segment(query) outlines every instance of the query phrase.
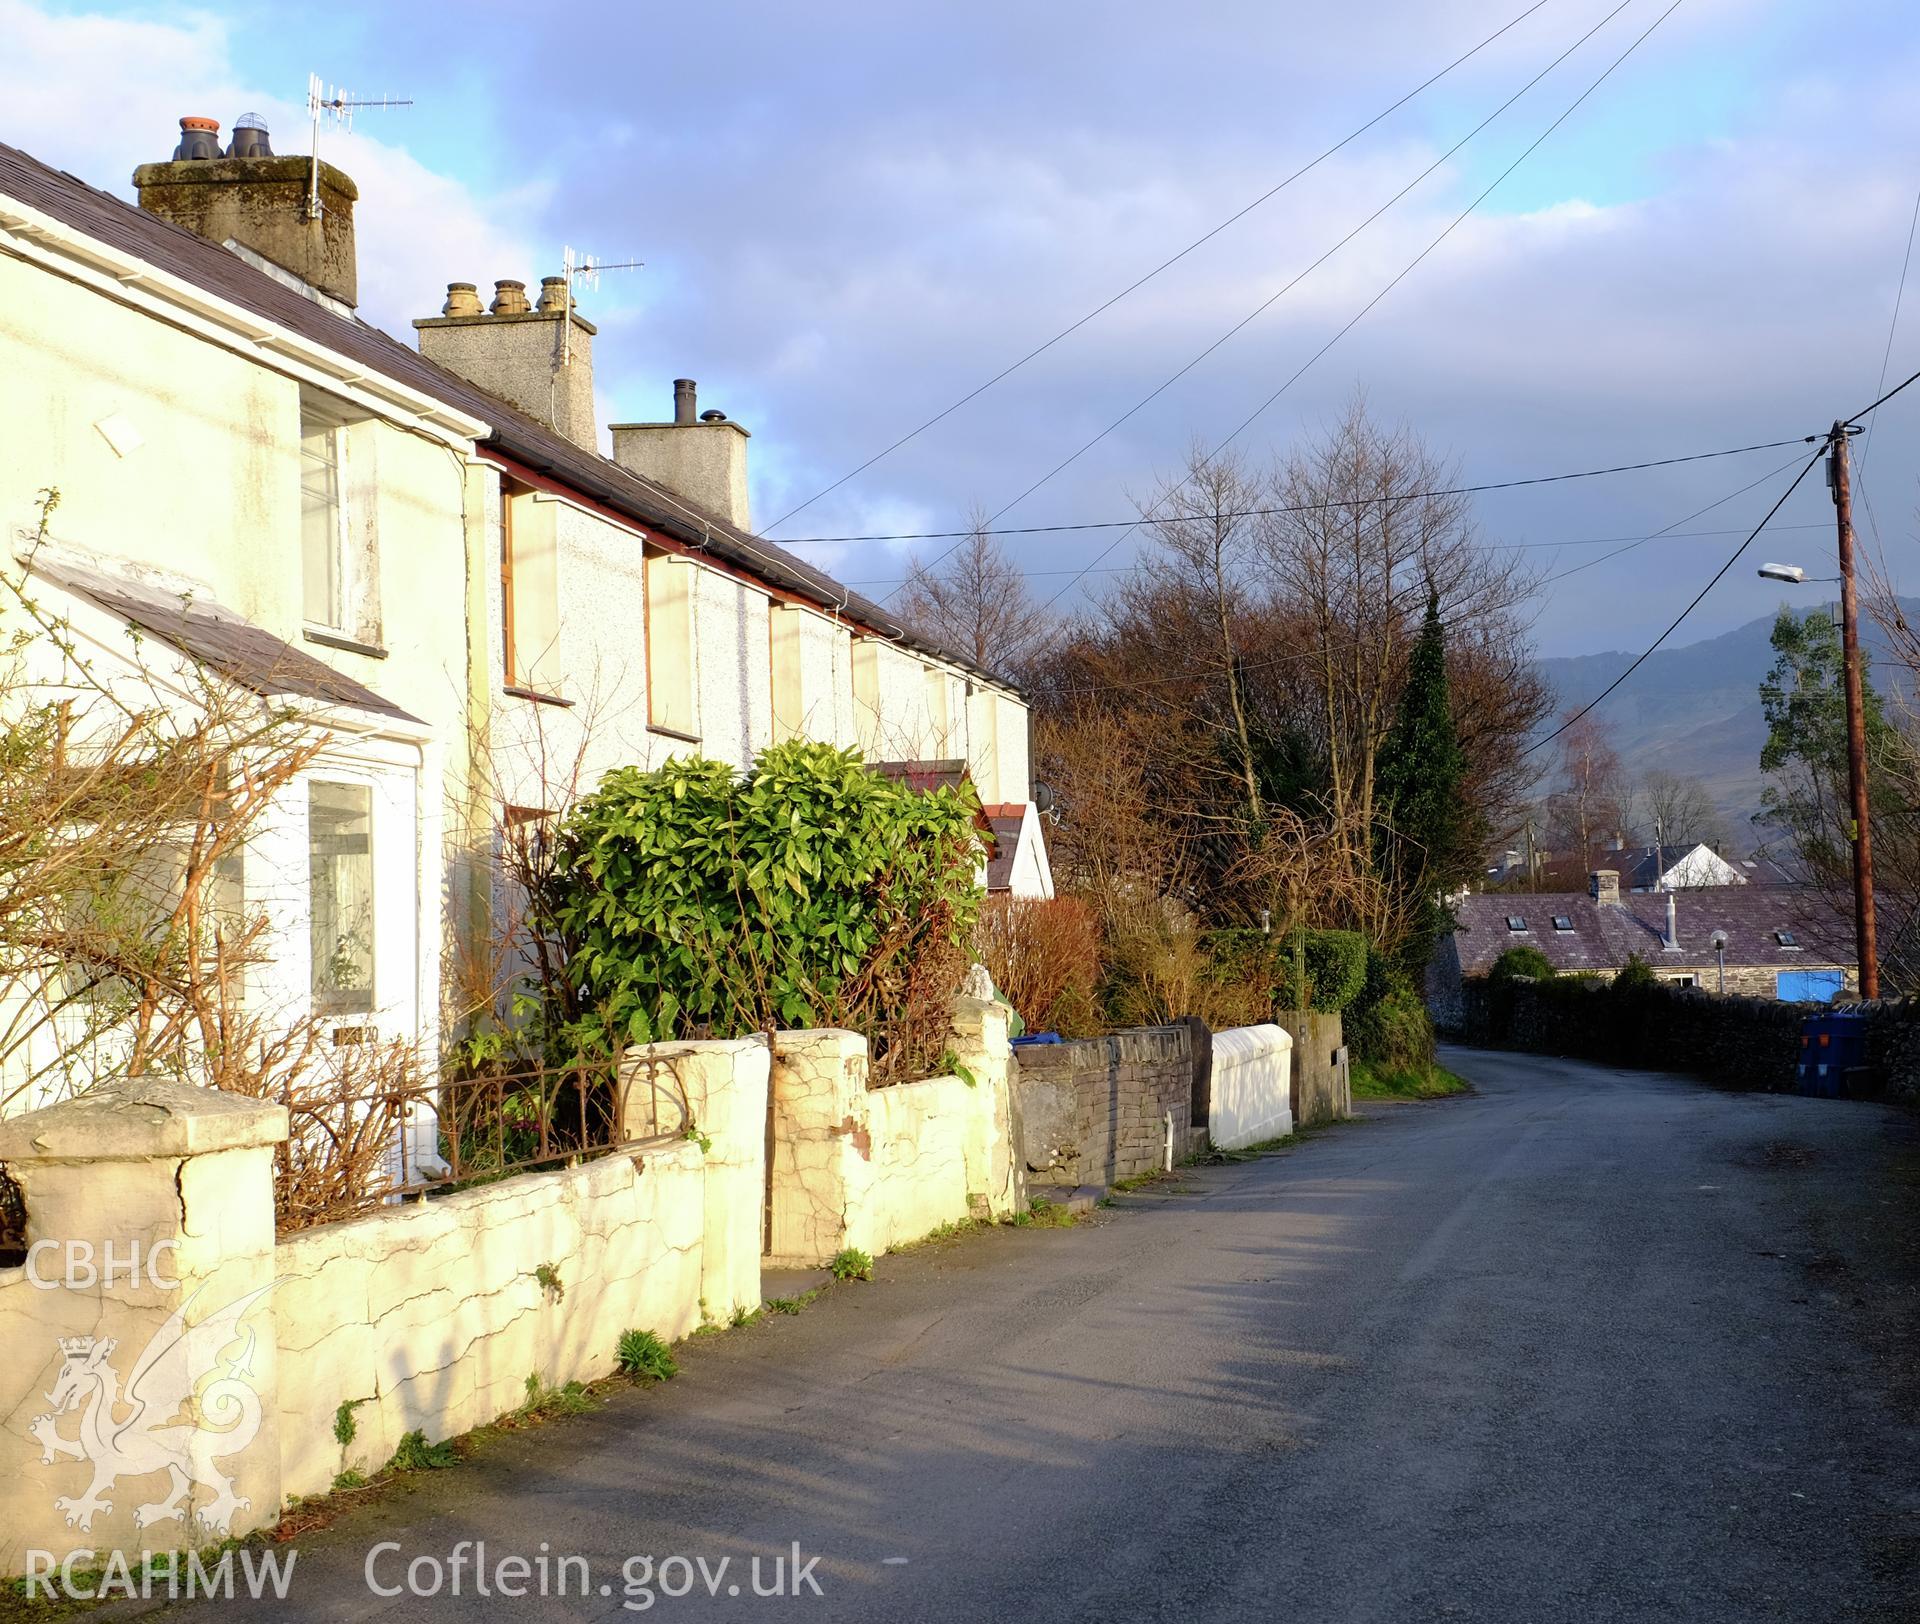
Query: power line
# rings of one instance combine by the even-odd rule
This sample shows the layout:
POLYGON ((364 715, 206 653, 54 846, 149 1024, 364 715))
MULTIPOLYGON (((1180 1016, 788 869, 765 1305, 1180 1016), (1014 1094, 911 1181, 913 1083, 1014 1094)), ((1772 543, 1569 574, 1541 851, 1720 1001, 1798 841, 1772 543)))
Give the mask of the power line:
MULTIPOLYGON (((1650 541, 1665 537, 1673 527, 1669 526, 1630 541, 1613 551, 1547 577, 1539 585, 1546 586, 1625 555, 1650 541)), ((1798 458, 1788 461, 1700 509, 1674 522, 1675 526, 1687 523, 1767 482, 1792 468, 1798 458)), ((1793 528, 1826 528, 1823 526, 1807 525, 1793 528)))
MULTIPOLYGON (((1916 231, 1920 229, 1920 191, 1917 191, 1904 251, 1901 269, 1875 392, 1883 390, 1899 322, 1911 263, 1916 231)), ((1875 511, 1865 481, 1866 466, 1877 420, 1869 424, 1854 473, 1860 484, 1862 501, 1873 533, 1875 549, 1885 568, 1885 557, 1875 511)))
MULTIPOLYGON (((1672 0, 1665 10, 1532 142, 1420 253, 1228 436, 1206 460, 1211 461, 1348 332, 1485 201, 1568 118, 1685 2, 1672 0)), ((1124 530, 1091 563, 1098 564, 1132 533, 1124 530)), ((1071 580, 1040 607, 1049 609, 1076 584, 1071 580)))
POLYGON ((1589 702, 1576 711, 1552 731, 1521 752, 1520 759, 1525 759, 1579 722, 1627 680, 1670 636, 1746 551, 1825 453, 1825 443, 1807 461, 1761 520, 1707 582, 1658 637, 1617 677, 1589 702))
MULTIPOLYGON (((1787 439, 1752 444, 1726 449, 1547 475, 1341 501, 1293 504, 1234 510, 1208 515, 1214 518, 1244 518, 1352 508, 1380 503, 1483 493, 1641 471, 1803 444, 1804 435, 1787 439)), ((785 542, 786 546, 955 539, 970 540, 976 535, 1019 536, 1131 528, 1144 524, 1180 522, 1137 514, 1134 518, 1006 527, 985 527, 939 531, 855 534, 799 538, 785 542)))
MULTIPOLYGON (((1717 539, 1744 533, 1736 527, 1705 530, 1687 531, 1665 529, 1636 536, 1628 535, 1488 543, 1491 551, 1556 550, 1627 543, 1636 545, 1651 540, 1717 539)), ((1128 574, 1135 566, 1123 565, 1081 570, 1068 567, 1046 570, 1021 570, 1022 576, 1030 581, 1080 575, 1128 574)), ((878 578, 848 578, 844 584, 856 587, 896 586, 906 584, 913 577, 882 577, 878 578)), ((1831 525, 1823 523, 1772 526, 1774 533, 1809 530, 1831 531, 1831 525)), ((1750 486, 1732 494, 1742 494, 1750 486)))
MULTIPOLYGON (((1286 283, 1121 414, 992 515, 991 522, 1025 501, 1206 359, 1317 270, 1445 164, 1633 1, 1619 0, 1615 6, 1423 170, 1286 283)), ((1253 415, 1257 417, 1288 385, 1284 385, 1253 415)), ((1398 277, 1372 302, 1376 302, 1399 281, 1398 277)))
POLYGON ((1537 1, 1317 156, 1139 278, 838 479, 788 511, 766 528, 768 533, 919 436, 1117 304, 1293 184, 1455 70, 1549 2, 1537 1))

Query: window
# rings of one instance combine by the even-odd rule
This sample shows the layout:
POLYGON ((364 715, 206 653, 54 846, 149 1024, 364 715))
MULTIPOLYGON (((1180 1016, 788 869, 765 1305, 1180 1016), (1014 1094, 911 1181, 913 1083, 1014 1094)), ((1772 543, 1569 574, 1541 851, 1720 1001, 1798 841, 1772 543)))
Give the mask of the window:
POLYGON ((804 610, 778 603, 770 605, 769 622, 772 736, 775 743, 802 736, 807 725, 803 665, 804 610))
POLYGON ((1523 933, 1527 930, 1526 919, 1522 916, 1506 916, 1506 925, 1509 931, 1515 933, 1523 933))
POLYGON ((1553 916, 1552 923, 1555 932, 1570 932, 1574 929, 1572 917, 1564 915, 1560 916, 1553 916))
POLYGON ((373 440, 351 423, 338 403, 303 394, 300 424, 300 501, 303 616, 321 642, 345 641, 375 647, 380 637, 374 527, 373 440))
POLYGON ((311 992, 314 1011, 327 1014, 371 1013, 374 1007, 374 912, 371 789, 368 785, 314 780, 309 783, 308 830, 310 898, 311 992))
POLYGON ((934 759, 946 757, 950 751, 953 728, 949 692, 950 680, 946 672, 927 664, 923 669, 923 681, 929 724, 927 754, 934 759))
POLYGON ((337 424, 303 409, 301 428, 301 515, 305 619, 316 625, 343 630, 346 624, 345 583, 346 545, 344 504, 341 487, 341 429, 337 424))
POLYGON ((1799 945, 1793 932, 1789 930, 1776 930, 1774 934, 1777 944, 1785 948, 1794 948, 1799 945))
POLYGON ((1691 974, 1684 974, 1672 978, 1672 984, 1679 987, 1689 988, 1697 986, 1697 978, 1691 974))
POLYGON ((561 680, 559 634, 557 539, 558 503, 536 501, 532 493, 502 485, 499 534, 500 546, 505 677, 508 688, 549 697, 559 695, 561 680))
POLYGON ((694 740, 698 735, 698 713, 694 651, 694 614, 695 566, 685 559, 669 554, 656 554, 646 559, 646 639, 649 724, 656 729, 694 740))

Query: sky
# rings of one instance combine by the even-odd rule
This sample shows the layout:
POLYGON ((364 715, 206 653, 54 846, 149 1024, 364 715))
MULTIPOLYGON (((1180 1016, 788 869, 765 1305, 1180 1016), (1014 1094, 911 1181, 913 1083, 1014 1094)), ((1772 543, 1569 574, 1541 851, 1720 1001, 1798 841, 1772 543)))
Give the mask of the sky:
MULTIPOLYGON (((506 5, 82 5, 0 0, 0 138, 126 197, 135 164, 170 155, 180 114, 266 116, 277 152, 306 152, 306 77, 414 101, 322 136, 322 153, 357 180, 362 315, 397 334, 440 307, 446 283, 557 274, 564 247, 644 264, 585 289, 603 422, 667 417, 676 375, 749 428, 755 524, 876 598, 894 590, 911 544, 805 539, 957 527, 974 508, 999 511, 1290 282, 1265 312, 1007 513, 1005 525, 1126 519, 1195 446, 1215 447, 1277 391, 1234 443, 1258 463, 1310 442, 1359 390, 1377 416, 1413 427, 1472 484, 1524 478, 1812 435, 1873 400, 1892 331, 1889 383, 1920 369, 1920 265, 1893 320, 1920 179, 1920 25, 1909 0, 1685 0, 1577 106, 1572 105, 1673 0, 1546 0, 1478 54, 1152 281, 855 478, 773 523, 1262 194, 1522 12, 1531 0, 1366 0, 1340 8, 1266 1, 946 4, 506 5), (1597 32, 1325 263, 1309 268, 1597 24, 1597 32), (1560 124, 1449 234, 1448 226, 1564 113, 1560 124), (1295 382, 1287 380, 1377 295, 1384 295, 1295 382)), ((1478 527, 1546 575, 1533 634, 1543 655, 1643 648, 1710 577, 1792 477, 1787 449, 1476 497, 1478 527), (1664 526, 1684 533, 1613 550, 1664 526)), ((1863 531, 1904 588, 1920 586, 1920 384, 1881 411, 1865 453, 1863 531)), ((1832 508, 1817 469, 1673 640, 1713 636, 1784 601, 1753 569, 1775 559, 1833 574, 1832 508)), ((1110 583, 1138 541, 1097 532, 1007 538, 1037 593, 1071 608, 1110 583)))

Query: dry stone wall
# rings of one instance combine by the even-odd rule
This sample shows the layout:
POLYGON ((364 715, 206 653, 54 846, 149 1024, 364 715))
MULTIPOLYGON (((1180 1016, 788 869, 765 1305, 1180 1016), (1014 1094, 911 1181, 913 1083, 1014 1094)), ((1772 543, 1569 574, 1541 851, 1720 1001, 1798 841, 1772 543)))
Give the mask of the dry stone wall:
POLYGON ((1167 1118, 1172 1118, 1173 1159, 1180 1160, 1198 1146, 1191 1111, 1194 1091, 1190 1029, 1184 1025, 1118 1031, 1105 1037, 1051 1045, 1023 1045, 1014 1053, 1014 1101, 1020 1122, 1022 1163, 1032 1184, 1054 1186, 1107 1185, 1163 1167, 1167 1150, 1167 1118))

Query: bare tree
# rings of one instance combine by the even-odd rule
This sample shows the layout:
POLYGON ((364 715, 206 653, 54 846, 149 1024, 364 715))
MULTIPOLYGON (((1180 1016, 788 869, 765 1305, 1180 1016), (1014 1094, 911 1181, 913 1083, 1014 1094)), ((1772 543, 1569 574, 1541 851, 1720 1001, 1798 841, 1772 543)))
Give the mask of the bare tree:
POLYGON ((1570 719, 1559 736, 1559 783, 1546 800, 1550 837, 1558 850, 1584 867, 1589 853, 1599 840, 1614 833, 1625 834, 1628 824, 1627 781, 1608 727, 1595 716, 1569 712, 1570 719))
POLYGON ((1658 844, 1665 845, 1725 844, 1728 828, 1720 808, 1700 778, 1655 769, 1644 774, 1631 793, 1636 816, 1629 821, 1645 829, 1658 844))
POLYGON ((946 558, 931 565, 912 559, 898 605, 902 619, 914 630, 949 645, 985 670, 1011 675, 1022 666, 1044 656, 1057 634, 1057 621, 1043 605, 1036 603, 1020 570, 989 531, 986 513, 977 508, 970 517, 971 534, 946 558))

